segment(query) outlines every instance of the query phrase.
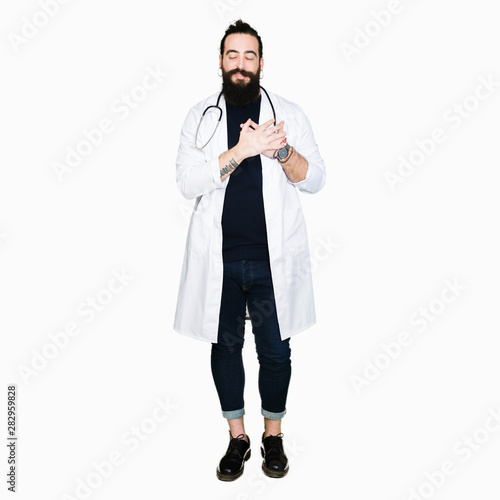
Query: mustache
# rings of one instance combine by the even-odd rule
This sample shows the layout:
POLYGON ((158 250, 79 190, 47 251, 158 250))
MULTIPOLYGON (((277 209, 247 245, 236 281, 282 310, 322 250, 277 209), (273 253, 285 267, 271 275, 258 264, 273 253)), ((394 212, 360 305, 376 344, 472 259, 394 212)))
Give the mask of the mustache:
POLYGON ((255 76, 255 73, 250 72, 243 69, 240 69, 236 68, 236 69, 228 71, 226 74, 229 76, 231 76, 237 73, 239 73, 244 76, 247 77, 255 76))

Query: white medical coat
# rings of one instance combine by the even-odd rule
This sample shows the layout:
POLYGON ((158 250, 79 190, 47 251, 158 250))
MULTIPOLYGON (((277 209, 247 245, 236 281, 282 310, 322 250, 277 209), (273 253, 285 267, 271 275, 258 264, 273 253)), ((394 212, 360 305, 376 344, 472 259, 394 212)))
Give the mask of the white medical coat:
MULTIPOLYGON (((214 137, 203 150, 194 148, 195 135, 202 113, 209 106, 215 104, 218 93, 192 107, 182 127, 176 165, 176 180, 181 193, 188 199, 196 198, 190 221, 181 275, 174 325, 175 331, 200 340, 217 343, 219 317, 223 279, 222 236, 221 221, 226 188, 231 176, 220 182, 219 156, 228 149, 225 99, 222 94, 220 101, 222 117, 214 137)), ((288 143, 309 162, 306 177, 303 181, 291 183, 278 160, 261 155, 263 198, 272 278, 280 333, 283 340, 312 326, 316 321, 307 233, 298 192, 315 193, 323 187, 326 179, 325 166, 316 144, 309 120, 299 106, 281 97, 269 92, 276 113, 277 123, 284 120, 288 143)), ((198 146, 205 144, 215 127, 219 112, 211 110, 206 114, 199 131, 198 146)), ((266 95, 262 92, 259 125, 273 118, 272 110, 266 95)))

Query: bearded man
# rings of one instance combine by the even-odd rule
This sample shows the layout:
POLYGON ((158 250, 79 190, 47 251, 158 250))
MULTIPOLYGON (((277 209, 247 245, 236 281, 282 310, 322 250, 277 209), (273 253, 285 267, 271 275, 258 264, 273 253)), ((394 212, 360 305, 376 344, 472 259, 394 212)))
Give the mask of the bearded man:
POLYGON ((261 440, 262 470, 268 477, 281 478, 289 472, 288 460, 284 451, 281 421, 285 414, 291 371, 290 337, 316 323, 307 234, 298 192, 315 193, 324 186, 326 173, 309 121, 299 106, 262 88, 260 82, 264 65, 262 40, 255 29, 240 20, 228 27, 220 44, 219 67, 222 73, 222 91, 199 103, 190 110, 182 128, 178 152, 176 176, 179 189, 186 198, 195 200, 189 228, 181 277, 174 327, 177 332, 211 343, 211 369, 223 416, 229 424, 229 445, 216 470, 217 477, 224 482, 239 478, 250 455, 250 440, 245 431, 243 417, 245 410, 243 393, 245 380, 242 352, 247 311, 252 325, 259 366, 258 384, 264 428, 261 440))

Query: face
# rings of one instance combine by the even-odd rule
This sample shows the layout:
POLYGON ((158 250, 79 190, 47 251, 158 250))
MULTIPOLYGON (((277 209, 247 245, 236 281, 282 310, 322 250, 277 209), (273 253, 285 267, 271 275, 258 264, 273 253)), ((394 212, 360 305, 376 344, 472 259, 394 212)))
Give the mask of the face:
POLYGON ((258 75, 264 64, 263 58, 259 58, 259 46, 257 38, 248 34, 235 33, 228 36, 225 41, 224 48, 224 54, 219 56, 219 67, 226 73, 234 71, 234 74, 231 75, 231 82, 238 84, 238 83, 249 84, 250 78, 241 74, 238 69, 258 75))
POLYGON ((224 54, 219 56, 219 61, 223 79, 222 89, 227 102, 235 106, 246 106, 256 100, 260 94, 260 72, 263 67, 263 58, 259 58, 259 53, 258 40, 254 36, 246 34, 231 34, 225 39, 224 54))

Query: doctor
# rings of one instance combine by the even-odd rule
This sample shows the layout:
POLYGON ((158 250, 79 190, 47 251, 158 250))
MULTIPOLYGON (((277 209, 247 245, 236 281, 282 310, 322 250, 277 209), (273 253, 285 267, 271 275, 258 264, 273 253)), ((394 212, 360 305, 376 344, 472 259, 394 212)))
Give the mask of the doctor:
MULTIPOLYGON (((211 343, 211 369, 223 415, 228 421, 230 437, 228 447, 217 468, 217 478, 229 482, 241 476, 245 461, 250 458, 250 440, 245 431, 243 417, 245 412, 243 395, 245 378, 242 357, 246 310, 250 316, 259 364, 259 388, 264 426, 261 446, 262 468, 266 476, 280 478, 288 473, 288 461, 283 448, 281 421, 286 412, 286 402, 291 372, 290 337, 312 326, 316 322, 307 234, 298 192, 315 193, 324 186, 326 173, 309 121, 299 106, 260 87, 261 73, 264 65, 262 42, 256 30, 239 19, 226 30, 220 46, 219 67, 222 73, 222 92, 205 99, 190 110, 182 127, 177 159, 176 180, 182 195, 195 201, 188 232, 174 325, 177 332, 211 343)), ((283 78, 297 77, 289 67, 284 72, 283 78)))

